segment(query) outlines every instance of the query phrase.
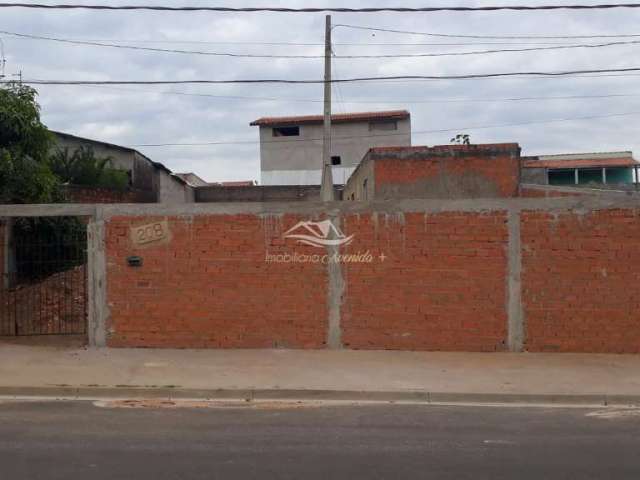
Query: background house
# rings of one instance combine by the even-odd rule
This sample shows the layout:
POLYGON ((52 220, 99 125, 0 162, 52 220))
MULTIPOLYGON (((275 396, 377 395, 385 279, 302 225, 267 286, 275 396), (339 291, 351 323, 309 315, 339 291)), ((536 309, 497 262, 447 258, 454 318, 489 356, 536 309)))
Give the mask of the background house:
POLYGON ((430 198, 437 199, 518 197, 520 178, 520 146, 516 143, 453 145, 398 147, 380 147, 370 149, 349 179, 342 194, 342 199, 359 201, 382 200, 406 198, 430 198))
POLYGON ((183 180, 193 187, 206 186, 209 184, 207 182, 196 174, 192 172, 186 172, 184 173, 175 173, 175 175, 183 180))
MULTIPOLYGON (((321 114, 311 116, 265 117, 253 121, 250 125, 259 127, 260 145, 261 185, 317 185, 321 184, 323 121, 321 114)), ((361 160, 370 148, 378 146, 411 146, 410 112, 403 110, 389 111, 354 113, 332 115, 332 149, 333 177, 335 185, 344 185, 361 160)))
MULTIPOLYGON (((130 188, 137 195, 129 201, 138 201, 164 203, 187 203, 192 202, 194 197, 191 185, 162 164, 154 161, 134 149, 96 140, 80 137, 61 132, 52 131, 56 141, 53 152, 67 149, 70 153, 80 148, 92 148, 97 158, 111 157, 113 168, 128 171, 130 188)), ((91 195, 87 188, 71 190, 71 197, 77 201, 94 200, 86 197, 91 195)))
POLYGON ((640 165, 633 157, 632 151, 621 151, 619 152, 584 153, 552 155, 545 155, 533 157, 523 157, 523 167, 522 171, 523 183, 553 185, 576 185, 595 184, 599 185, 610 184, 632 184, 637 181, 636 170, 640 165))

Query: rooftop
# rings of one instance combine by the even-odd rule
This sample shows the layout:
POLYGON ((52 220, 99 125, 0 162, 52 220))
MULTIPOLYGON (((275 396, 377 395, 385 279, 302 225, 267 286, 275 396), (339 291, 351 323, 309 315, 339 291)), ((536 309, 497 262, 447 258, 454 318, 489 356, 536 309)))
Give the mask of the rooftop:
MULTIPOLYGON (((410 118, 410 113, 405 110, 394 110, 392 111, 361 112, 338 114, 333 114, 331 117, 332 123, 344 123, 364 121, 387 120, 400 120, 410 118)), ((262 117, 250 123, 250 126, 270 126, 310 124, 323 123, 323 115, 306 115, 304 116, 264 117, 262 117)))
POLYGON ((73 140, 84 143, 91 143, 96 145, 100 145, 137 154, 142 158, 150 163, 154 168, 162 170, 180 182, 187 183, 184 179, 174 173, 162 163, 154 161, 134 148, 124 146, 102 141, 74 135, 68 133, 50 130, 51 133, 59 138, 73 140))
POLYGON ((616 167, 633 166, 638 164, 631 151, 619 151, 617 152, 600 152, 578 153, 551 155, 543 155, 532 157, 523 157, 524 162, 523 165, 526 168, 579 168, 616 167))

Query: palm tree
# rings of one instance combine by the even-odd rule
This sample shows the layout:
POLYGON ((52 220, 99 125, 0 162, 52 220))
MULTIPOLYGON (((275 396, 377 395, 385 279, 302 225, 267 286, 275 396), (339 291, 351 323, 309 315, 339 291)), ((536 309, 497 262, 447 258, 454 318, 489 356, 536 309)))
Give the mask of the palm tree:
POLYGON ((91 147, 84 147, 82 146, 70 152, 68 147, 58 149, 49 159, 50 167, 54 174, 59 177, 62 182, 66 184, 80 185, 113 188, 126 188, 128 183, 128 176, 126 171, 113 168, 113 163, 111 157, 97 158, 94 151, 91 147))

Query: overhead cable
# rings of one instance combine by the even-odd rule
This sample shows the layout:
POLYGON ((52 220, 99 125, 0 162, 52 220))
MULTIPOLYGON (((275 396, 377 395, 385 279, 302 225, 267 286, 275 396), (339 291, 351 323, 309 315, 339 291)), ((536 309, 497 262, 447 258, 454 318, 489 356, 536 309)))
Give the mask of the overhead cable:
POLYGON ((338 27, 361 30, 413 35, 427 36, 432 37, 455 38, 478 39, 570 39, 585 39, 608 38, 619 38, 640 37, 640 34, 602 34, 580 35, 476 35, 450 34, 419 31, 411 31, 385 28, 346 24, 333 24, 334 29, 338 27))
MULTIPOLYGON (((353 100, 343 99, 343 103, 352 104, 428 104, 451 103, 493 103, 504 102, 574 100, 590 99, 621 98, 640 97, 640 93, 621 93, 616 94, 575 95, 545 96, 470 98, 397 98, 391 99, 379 98, 359 99, 353 100)), ((204 98, 257 101, 270 101, 300 103, 324 103, 323 99, 314 99, 283 97, 265 96, 221 95, 193 92, 175 91, 158 91, 116 87, 89 85, 79 85, 85 87, 89 87, 115 91, 121 91, 139 94, 189 96, 204 98)))
MULTIPOLYGON (((358 77, 338 79, 332 79, 329 83, 354 83, 384 80, 456 80, 490 78, 498 78, 528 76, 545 77, 561 77, 571 75, 576 75, 602 73, 612 73, 635 72, 640 71, 640 67, 626 67, 628 68, 571 70, 550 72, 544 71, 505 72, 478 74, 448 75, 406 75, 358 77)), ((162 85, 185 84, 322 84, 326 81, 310 79, 305 80, 283 79, 227 79, 223 80, 207 79, 179 80, 40 80, 26 79, 21 81, 26 84, 39 85, 162 85)), ((0 81, 0 84, 11 82, 5 81, 0 81)))
POLYGON ((596 10, 626 8, 640 8, 640 3, 591 4, 513 5, 488 6, 470 7, 465 6, 451 7, 373 7, 358 8, 338 7, 309 7, 301 8, 279 7, 223 7, 201 6, 172 6, 150 5, 108 5, 70 4, 41 4, 33 3, 1 2, 0 8, 17 8, 61 10, 74 9, 124 11, 140 10, 178 12, 195 12, 202 11, 240 13, 265 12, 284 13, 315 13, 324 12, 347 13, 406 12, 410 13, 449 12, 459 12, 528 11, 561 10, 596 10))
MULTIPOLYGON (((99 42, 93 41, 67 39, 45 36, 20 33, 0 30, 0 34, 10 35, 21 38, 50 41, 67 44, 125 49, 164 53, 246 58, 264 58, 271 59, 275 58, 288 59, 317 59, 324 58, 324 55, 290 55, 268 54, 257 54, 222 52, 214 52, 191 50, 171 49, 99 42)), ((404 54, 400 53, 392 54, 357 55, 334 55, 334 59, 401 58, 462 56, 504 53, 520 53, 525 52, 583 48, 597 48, 640 44, 640 40, 632 40, 595 44, 558 45, 554 46, 507 49, 475 50, 477 51, 426 53, 404 54)))

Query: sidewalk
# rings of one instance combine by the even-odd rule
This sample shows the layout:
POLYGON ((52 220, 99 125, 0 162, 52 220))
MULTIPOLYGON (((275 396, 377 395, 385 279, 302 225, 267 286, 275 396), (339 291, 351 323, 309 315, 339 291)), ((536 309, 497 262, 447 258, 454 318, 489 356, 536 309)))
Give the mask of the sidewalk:
POLYGON ((392 400, 396 401, 489 403, 496 402, 602 404, 640 404, 640 356, 627 355, 464 353, 372 351, 226 350, 98 349, 62 348, 23 346, 0 343, 0 396, 41 396, 143 398, 261 398, 355 400, 392 400))

